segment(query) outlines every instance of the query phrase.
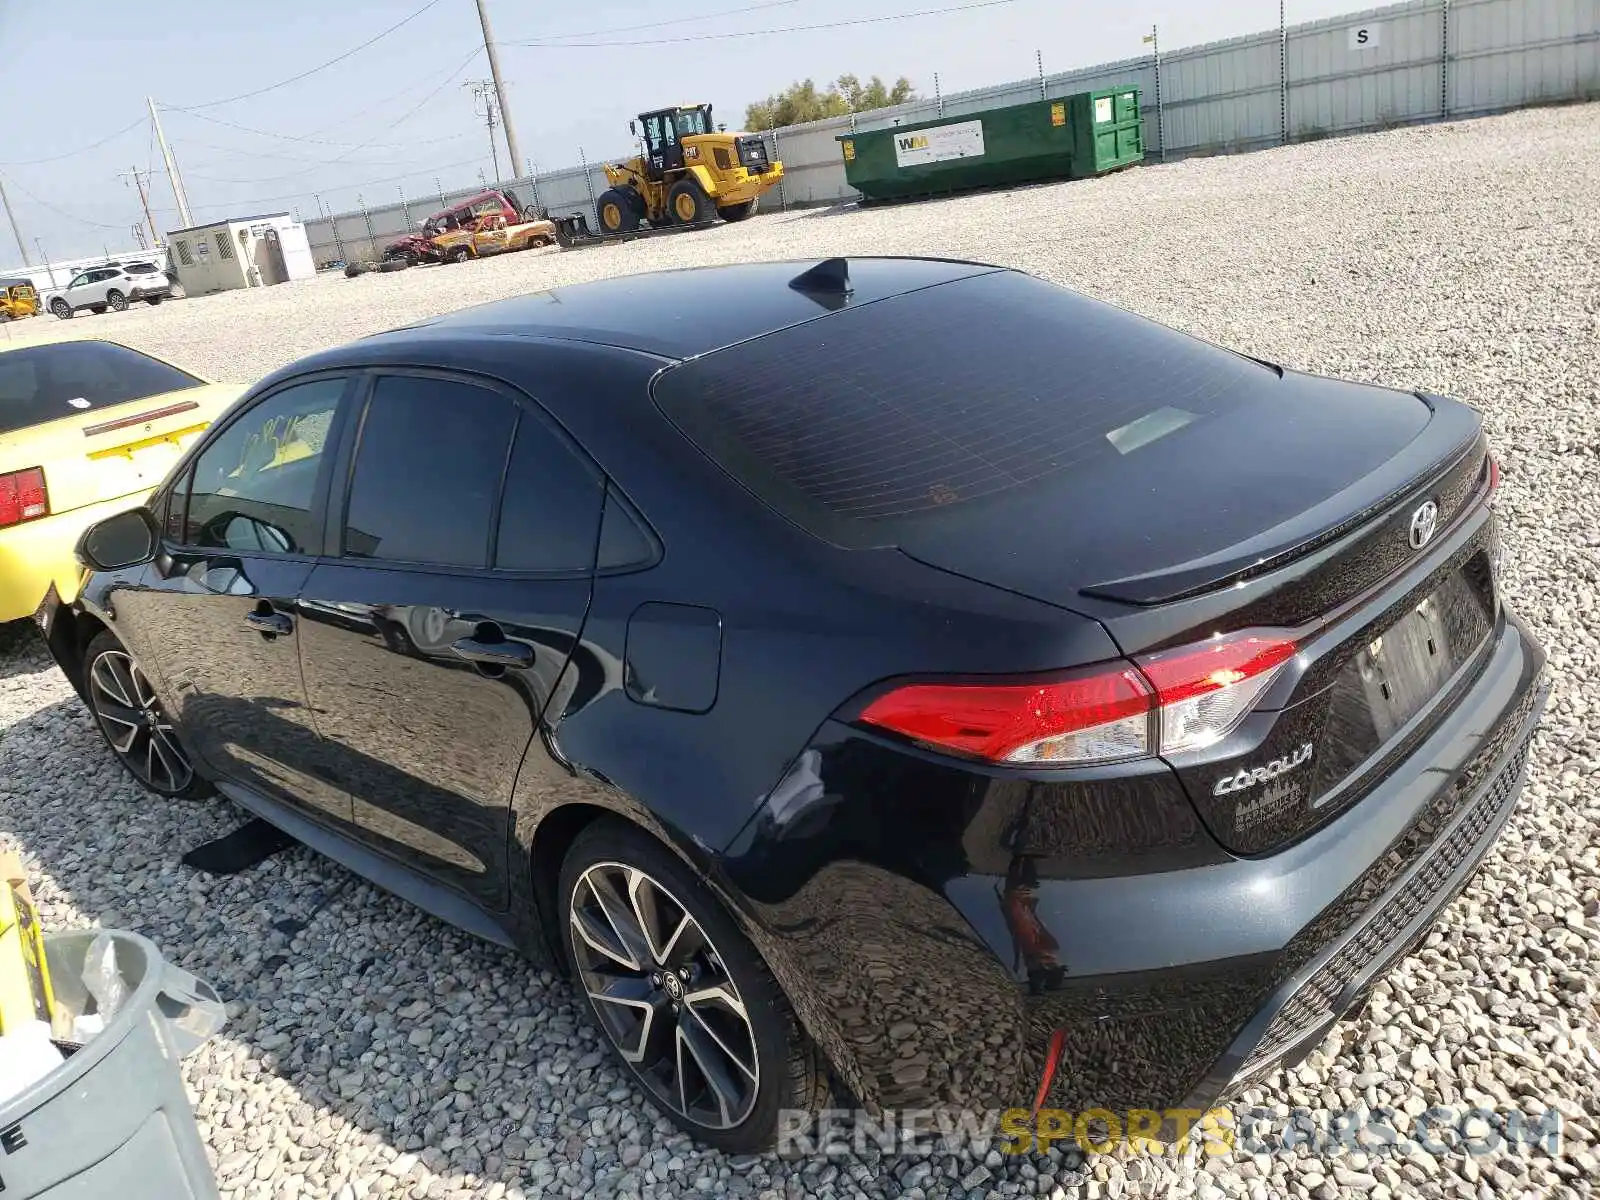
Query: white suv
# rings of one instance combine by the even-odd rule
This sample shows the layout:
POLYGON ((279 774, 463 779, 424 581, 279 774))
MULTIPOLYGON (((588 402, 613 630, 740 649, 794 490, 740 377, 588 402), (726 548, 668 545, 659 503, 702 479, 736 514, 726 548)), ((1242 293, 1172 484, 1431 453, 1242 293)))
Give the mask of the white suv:
POLYGON ((143 301, 153 306, 170 297, 172 286, 164 273, 154 264, 146 261, 103 265, 80 273, 63 290, 47 293, 45 306, 60 319, 69 319, 75 312, 85 309, 98 313, 110 310, 125 311, 131 302, 143 301))

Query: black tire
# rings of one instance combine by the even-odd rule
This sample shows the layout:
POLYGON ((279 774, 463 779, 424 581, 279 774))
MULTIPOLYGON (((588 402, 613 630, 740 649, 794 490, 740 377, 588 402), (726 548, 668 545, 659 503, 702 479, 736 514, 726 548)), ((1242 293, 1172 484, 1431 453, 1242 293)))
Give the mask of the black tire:
POLYGON ((717 209, 718 214, 724 221, 735 222, 743 220, 754 214, 759 208, 759 197, 744 202, 722 206, 717 209))
POLYGON ((71 319, 74 314, 72 309, 69 304, 62 299, 59 298, 51 302, 50 310, 58 319, 65 320, 71 319))
MULTIPOLYGON (((823 1057, 803 1031, 785 996, 760 956, 725 909, 682 861, 645 833, 615 818, 604 818, 585 828, 570 847, 561 870, 558 897, 559 928, 573 978, 597 1027, 633 1080, 678 1126, 702 1142, 730 1154, 763 1152, 775 1145, 782 1110, 818 1111, 827 1101, 829 1076, 823 1057), (656 930, 629 957, 653 958, 635 971, 585 937, 579 928, 598 913, 598 888, 633 872, 644 877, 656 930), (674 1061, 690 1064, 684 1075, 695 1090, 689 1111, 718 1094, 690 1041, 698 1042, 736 1093, 733 1104, 721 1103, 709 1122, 683 1110, 674 1081, 662 1078, 661 1071, 676 1072, 663 1041, 672 1046, 674 1061), (614 996, 634 987, 650 994, 632 1005, 596 1000, 590 990, 604 977, 614 996), (636 1053, 650 1060, 638 1065, 630 1062, 618 1040, 627 1038, 638 1021, 636 1053), (690 976, 684 983, 672 968, 682 945, 695 948, 680 970, 690 976), (680 1028, 686 1030, 687 1060, 678 1048, 680 1028), (650 1004, 650 1016, 636 1016, 643 1004, 650 1004), (749 1067, 738 1069, 753 1049, 749 1067), (584 968, 601 964, 604 974, 584 968)), ((624 939, 616 933, 612 944, 621 947, 624 939)))
POLYGON ((103 304, 89 305, 89 310, 95 315, 103 315, 107 310, 107 305, 103 304))
POLYGON ((145 303, 152 307, 159 306, 165 298, 161 296, 145 297, 145 303))
POLYGON ((382 273, 390 273, 408 269, 411 264, 408 259, 403 258, 385 259, 377 268, 382 273))
POLYGON ((684 178, 674 184, 668 192, 666 204, 668 217, 673 224, 686 225, 710 221, 715 215, 715 205, 693 178, 684 178))
POLYGON ((9 313, 4 312, 0 312, 0 324, 11 322, 13 319, 9 313))
POLYGON ((107 293, 107 305, 113 310, 121 312, 128 310, 128 301, 125 295, 120 291, 113 289, 107 293))
POLYGON ((448 263, 464 263, 472 257, 472 251, 465 245, 452 248, 446 253, 444 261, 448 263))
POLYGON ((192 762, 144 676, 127 650, 111 632, 103 631, 90 641, 83 658, 85 691, 99 730, 121 765, 145 789, 160 796, 177 799, 203 799, 215 794, 211 784, 193 770, 192 762))
POLYGON ((630 232, 638 228, 640 221, 638 206, 633 193, 626 189, 612 188, 603 192, 598 201, 596 207, 600 230, 604 235, 630 232))

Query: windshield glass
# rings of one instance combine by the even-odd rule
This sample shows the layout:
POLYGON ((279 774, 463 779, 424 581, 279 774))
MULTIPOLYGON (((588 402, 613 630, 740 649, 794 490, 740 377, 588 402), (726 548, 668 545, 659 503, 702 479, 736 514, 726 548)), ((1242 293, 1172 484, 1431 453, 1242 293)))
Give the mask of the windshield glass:
POLYGON ((76 340, 53 345, 26 347, 0 352, 0 435, 95 410, 202 385, 202 381, 175 368, 117 344, 76 340))

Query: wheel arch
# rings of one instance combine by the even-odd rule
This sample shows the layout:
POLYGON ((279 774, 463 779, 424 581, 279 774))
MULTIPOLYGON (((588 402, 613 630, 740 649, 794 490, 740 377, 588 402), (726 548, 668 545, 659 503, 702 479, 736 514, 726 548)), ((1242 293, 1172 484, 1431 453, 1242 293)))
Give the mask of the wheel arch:
MULTIPOLYGON (((526 853, 530 907, 532 911, 528 940, 536 940, 557 973, 566 974, 566 955, 559 926, 558 880, 565 857, 581 833, 600 821, 613 821, 629 826, 671 852, 706 881, 735 919, 744 924, 739 905, 731 901, 711 859, 691 838, 670 829, 640 805, 623 795, 593 784, 596 793, 555 805, 532 817, 526 853)), ((520 813, 516 825, 521 826, 523 817, 520 813)))
POLYGON ((715 205, 719 194, 719 184, 712 171, 702 164, 697 163, 686 167, 686 177, 692 179, 715 205))
POLYGON ((854 1089, 863 1072, 847 1040, 823 1014, 815 998, 805 994, 805 975, 754 913, 749 902, 723 871, 717 856, 686 835, 675 832, 626 795, 608 792, 548 809, 530 830, 527 858, 532 917, 527 940, 538 944, 526 949, 564 979, 571 976, 559 925, 559 883, 565 856, 583 831, 602 821, 617 821, 652 839, 690 867, 741 930, 786 997, 806 1035, 821 1052, 838 1078, 854 1089))
POLYGON ((84 677, 84 656, 90 642, 101 633, 109 630, 108 624, 95 614, 72 607, 63 606, 57 619, 51 624, 47 637, 47 644, 53 657, 81 699, 87 703, 86 685, 84 677))

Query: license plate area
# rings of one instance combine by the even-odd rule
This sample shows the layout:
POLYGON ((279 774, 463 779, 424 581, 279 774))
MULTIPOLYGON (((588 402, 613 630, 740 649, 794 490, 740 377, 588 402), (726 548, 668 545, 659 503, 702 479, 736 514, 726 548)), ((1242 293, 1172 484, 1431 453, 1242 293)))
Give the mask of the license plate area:
POLYGON ((1438 587, 1360 649, 1352 666, 1360 684, 1378 741, 1385 743, 1432 700, 1461 666, 1471 657, 1490 630, 1486 612, 1462 571, 1447 576, 1438 587))

